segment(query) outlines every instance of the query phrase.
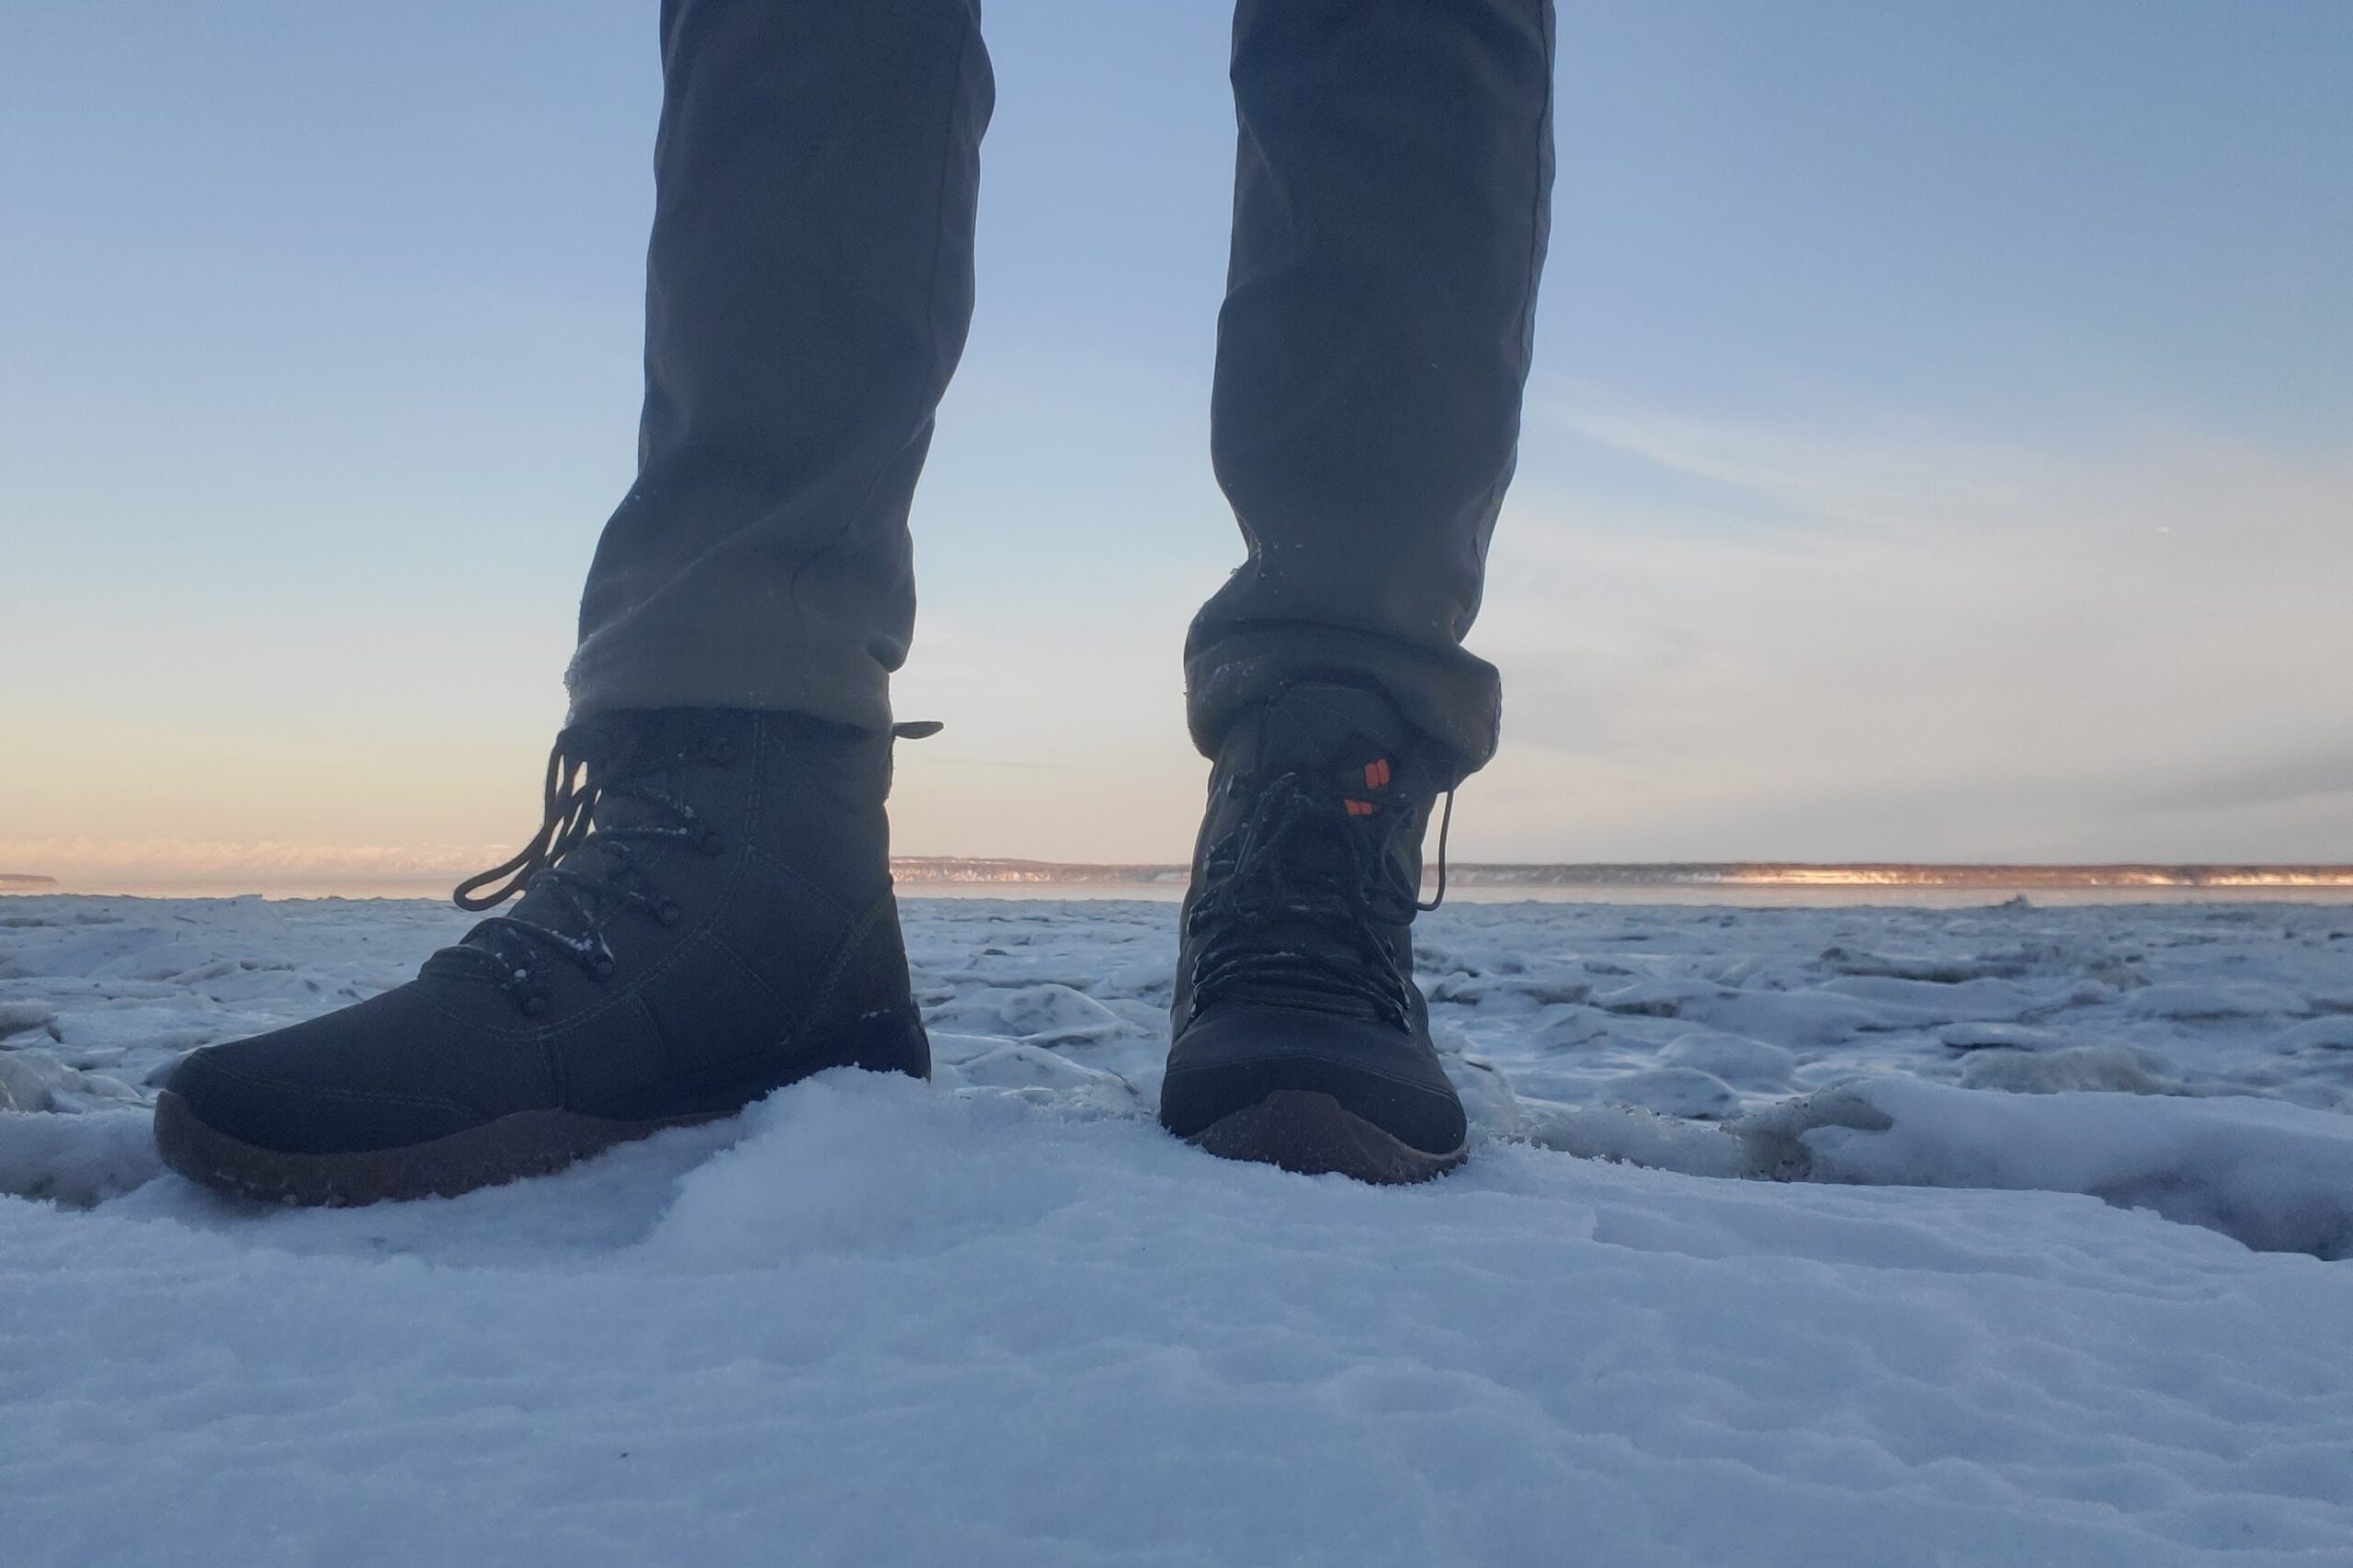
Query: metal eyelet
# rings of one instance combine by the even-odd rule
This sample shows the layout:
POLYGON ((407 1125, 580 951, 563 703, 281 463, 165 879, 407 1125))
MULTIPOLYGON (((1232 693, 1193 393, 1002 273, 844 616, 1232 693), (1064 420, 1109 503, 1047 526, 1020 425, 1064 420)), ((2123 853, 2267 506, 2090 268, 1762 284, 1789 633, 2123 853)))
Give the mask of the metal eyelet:
POLYGON ((611 955, 600 955, 588 967, 587 971, 591 978, 599 982, 608 981, 616 971, 617 965, 611 955))
POLYGON ((549 998, 544 992, 531 991, 520 995, 518 1005, 523 1016, 534 1017, 543 1015, 551 1006, 549 998))
POLYGON ((684 918, 684 910, 675 901, 665 901, 656 911, 656 917, 660 924, 665 926, 676 926, 684 918))
POLYGON ((721 835, 715 831, 706 831, 701 836, 698 845, 700 853, 707 857, 716 857, 724 853, 724 845, 721 835))

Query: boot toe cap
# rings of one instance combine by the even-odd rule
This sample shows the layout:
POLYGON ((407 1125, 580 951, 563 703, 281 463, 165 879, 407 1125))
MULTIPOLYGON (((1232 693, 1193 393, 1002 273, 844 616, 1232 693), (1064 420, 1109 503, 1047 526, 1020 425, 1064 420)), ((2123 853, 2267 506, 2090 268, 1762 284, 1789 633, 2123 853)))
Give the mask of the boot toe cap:
POLYGON ((179 1100, 186 1112, 217 1135, 259 1149, 283 1153, 330 1154, 370 1152, 424 1142, 462 1130, 478 1119, 472 1108, 455 1100, 423 1093, 325 1082, 277 1064, 267 1049, 278 1037, 267 1036, 193 1052, 177 1065, 161 1087, 179 1100))
POLYGON ((1239 1004, 1217 1006, 1192 1021, 1172 1050, 1163 1085, 1160 1119, 1179 1137, 1193 1137, 1223 1118, 1284 1090, 1329 1095, 1347 1109, 1416 1150, 1438 1156, 1461 1150, 1468 1133, 1461 1101, 1429 1048, 1411 1035, 1367 1021, 1296 1008, 1239 1004))

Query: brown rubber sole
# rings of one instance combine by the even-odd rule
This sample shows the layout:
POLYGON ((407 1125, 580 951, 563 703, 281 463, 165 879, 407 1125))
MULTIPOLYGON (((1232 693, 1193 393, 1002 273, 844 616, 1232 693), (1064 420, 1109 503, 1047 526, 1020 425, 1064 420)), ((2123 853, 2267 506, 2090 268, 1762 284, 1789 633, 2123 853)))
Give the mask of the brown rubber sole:
POLYGON ((520 1112, 438 1139, 389 1150, 335 1154, 286 1153, 250 1145, 206 1125, 181 1097, 166 1088, 156 1099, 154 1142, 165 1164, 195 1181, 234 1195, 288 1205, 341 1207, 458 1194, 528 1176, 549 1174, 606 1149, 674 1127, 708 1122, 730 1111, 648 1120, 609 1120, 556 1109, 520 1112))
POLYGON ((1465 1147, 1437 1154, 1416 1149, 1347 1109, 1330 1094, 1285 1089, 1219 1119, 1187 1141, 1222 1158, 1267 1164, 1302 1175, 1338 1174, 1372 1185, 1405 1185, 1427 1181, 1456 1167, 1468 1156, 1465 1147))

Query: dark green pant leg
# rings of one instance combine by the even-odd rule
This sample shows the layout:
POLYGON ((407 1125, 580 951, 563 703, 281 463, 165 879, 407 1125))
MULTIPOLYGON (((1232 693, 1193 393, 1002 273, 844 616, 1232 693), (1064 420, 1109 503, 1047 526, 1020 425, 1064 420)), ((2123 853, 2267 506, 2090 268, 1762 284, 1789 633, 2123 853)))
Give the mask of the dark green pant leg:
POLYGON ((1497 672, 1460 646, 1478 608, 1486 549, 1515 460, 1536 288, 1549 225, 1552 21, 1551 0, 1240 0, 1231 63, 1241 133, 1229 290, 1222 314, 1212 410, 1215 469, 1247 540, 1248 559, 1193 622, 1186 651, 1190 723, 1197 744, 1211 754, 1233 714, 1297 680, 1320 675, 1374 685, 1472 769, 1493 754, 1500 709, 1497 672))
POLYGON ((972 233, 980 142, 994 98, 972 0, 668 0, 661 17, 665 96, 655 155, 656 209, 649 256, 644 399, 638 479, 605 528, 583 597, 579 646, 568 677, 575 716, 615 708, 696 705, 788 710, 871 729, 889 722, 888 676, 906 657, 915 608, 906 516, 938 402, 962 347, 972 299, 972 233))

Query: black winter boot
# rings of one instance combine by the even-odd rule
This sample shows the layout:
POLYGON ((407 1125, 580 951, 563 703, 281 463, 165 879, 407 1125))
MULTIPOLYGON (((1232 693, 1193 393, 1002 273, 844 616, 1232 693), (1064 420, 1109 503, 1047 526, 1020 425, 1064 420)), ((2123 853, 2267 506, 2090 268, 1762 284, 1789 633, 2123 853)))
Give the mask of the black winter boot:
POLYGON ((1238 722, 1220 744, 1185 911, 1160 1118, 1166 1128, 1216 1154, 1388 1184, 1428 1179, 1464 1158, 1465 1115, 1429 1041, 1426 1002, 1414 981, 1410 927, 1417 904, 1424 835, 1435 799, 1455 784, 1454 765, 1376 692, 1340 684, 1298 684, 1238 722))
POLYGON ((722 1117, 779 1086, 835 1065, 929 1075, 929 1050, 912 995, 888 868, 885 815, 892 739, 784 713, 672 709, 604 714, 564 730, 551 758, 544 824, 529 849, 457 890, 461 906, 486 910, 521 889, 521 902, 427 960, 415 980, 351 1007, 267 1035, 195 1051, 172 1073, 156 1103, 155 1137, 163 1159, 185 1176, 233 1192, 293 1203, 347 1204, 457 1192, 545 1171, 662 1128, 722 1117))

